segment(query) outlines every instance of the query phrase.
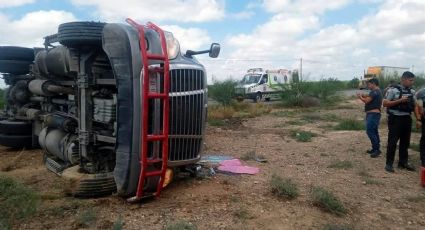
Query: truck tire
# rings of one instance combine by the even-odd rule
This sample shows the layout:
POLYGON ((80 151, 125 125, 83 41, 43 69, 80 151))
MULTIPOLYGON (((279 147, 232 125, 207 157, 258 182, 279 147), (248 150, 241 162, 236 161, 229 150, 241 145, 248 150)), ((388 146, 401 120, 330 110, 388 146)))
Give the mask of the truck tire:
POLYGON ((0 60, 11 60, 28 61, 32 62, 34 59, 34 50, 30 48, 21 47, 13 46, 0 46, 0 60))
POLYGON ((16 135, 4 134, 0 134, 0 145, 1 145, 14 148, 31 148, 32 146, 32 136, 30 135, 16 135))
POLYGON ((0 123, 0 134, 17 135, 31 135, 32 131, 32 124, 28 122, 22 121, 17 121, 1 120, 0 123))
POLYGON ((28 61, 12 60, 0 60, 0 72, 3 73, 7 73, 15 75, 21 75, 28 74, 30 69, 30 65, 32 64, 32 61, 28 61))
POLYGON ((63 45, 70 47, 76 48, 87 45, 96 46, 102 46, 102 31, 105 23, 93 22, 70 22, 68 23, 64 23, 59 25, 58 32, 58 41, 63 45))
POLYGON ((116 192, 116 184, 114 178, 113 172, 105 173, 92 174, 84 173, 79 171, 79 165, 65 169, 61 174, 64 179, 70 182, 67 193, 75 197, 84 198, 98 197, 111 195, 116 192))

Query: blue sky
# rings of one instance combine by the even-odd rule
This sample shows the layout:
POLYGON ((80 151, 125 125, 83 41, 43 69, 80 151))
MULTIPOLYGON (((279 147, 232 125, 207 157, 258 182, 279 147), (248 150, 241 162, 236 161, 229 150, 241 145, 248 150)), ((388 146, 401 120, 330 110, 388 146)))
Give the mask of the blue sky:
POLYGON ((366 66, 381 65, 413 67, 416 72, 423 72, 425 67, 425 15, 425 1, 421 0, 255 0, 248 1, 236 0, 124 0, 120 1, 104 0, 0 0, 0 34, 0 45, 41 46, 43 36, 54 33, 61 22, 83 20, 114 22, 123 22, 126 17, 131 17, 142 23, 151 21, 174 33, 179 40, 183 49, 203 49, 209 47, 211 42, 219 42, 222 46, 222 52, 219 58, 214 60, 204 57, 199 57, 208 69, 209 79, 239 78, 248 68, 257 67, 298 69, 300 57, 304 59, 303 71, 312 80, 321 78, 334 77, 346 80, 361 75, 366 66))

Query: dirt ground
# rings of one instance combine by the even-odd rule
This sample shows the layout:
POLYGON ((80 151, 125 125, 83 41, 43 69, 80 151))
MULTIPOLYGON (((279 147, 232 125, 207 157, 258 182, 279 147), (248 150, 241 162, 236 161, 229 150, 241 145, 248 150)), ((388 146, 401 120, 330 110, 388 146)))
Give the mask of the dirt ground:
MULTIPOLYGON (((243 162, 248 165, 259 167, 261 172, 256 175, 236 175, 218 174, 206 179, 188 179, 175 181, 165 189, 159 199, 139 204, 129 204, 123 199, 116 196, 94 199, 78 199, 63 196, 62 179, 49 171, 42 165, 42 154, 40 150, 25 151, 21 153, 0 146, 0 168, 8 170, 0 173, 15 178, 42 194, 42 201, 36 215, 14 225, 14 229, 79 229, 85 213, 91 212, 95 220, 87 229, 112 229, 113 224, 119 221, 123 222, 123 229, 163 229, 167 224, 178 221, 192 223, 200 229, 321 229, 328 224, 348 225, 356 229, 425 229, 425 190, 419 186, 419 173, 398 170, 393 174, 384 172, 385 156, 373 159, 365 153, 370 144, 364 131, 335 131, 331 127, 337 123, 324 117, 330 117, 363 119, 362 107, 358 100, 350 100, 335 107, 303 110, 275 110, 271 113, 260 117, 245 119, 235 125, 220 127, 208 127, 204 154, 240 157, 251 151, 268 159, 267 163, 252 161, 243 162), (331 191, 341 199, 348 211, 347 215, 339 216, 325 212, 312 204, 309 193, 313 186, 321 186, 331 191), (300 192, 300 196, 291 201, 275 197, 270 190, 270 178, 273 173, 297 182, 300 192), (291 130, 304 130, 318 134, 309 142, 298 142, 290 136, 291 130), (351 161, 352 167, 341 169, 327 167, 335 161, 351 161), (364 174, 370 174, 370 178, 365 178, 364 174), (303 120, 307 116, 311 119, 303 120)), ((384 120, 381 126, 382 151, 386 149, 387 127, 384 120)), ((410 150, 409 154, 411 161, 415 166, 419 167, 418 152, 410 150)), ((418 143, 420 134, 412 133, 412 143, 418 143)))

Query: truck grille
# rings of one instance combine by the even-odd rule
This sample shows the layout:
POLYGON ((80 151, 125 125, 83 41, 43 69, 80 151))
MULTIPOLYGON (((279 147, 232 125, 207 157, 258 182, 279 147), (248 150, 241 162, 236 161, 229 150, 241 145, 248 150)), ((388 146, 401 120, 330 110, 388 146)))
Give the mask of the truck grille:
POLYGON ((206 111, 204 106, 206 97, 205 81, 204 70, 186 69, 174 69, 170 71, 170 109, 169 122, 170 126, 169 131, 169 161, 178 161, 196 159, 200 152, 202 145, 203 134, 206 111))

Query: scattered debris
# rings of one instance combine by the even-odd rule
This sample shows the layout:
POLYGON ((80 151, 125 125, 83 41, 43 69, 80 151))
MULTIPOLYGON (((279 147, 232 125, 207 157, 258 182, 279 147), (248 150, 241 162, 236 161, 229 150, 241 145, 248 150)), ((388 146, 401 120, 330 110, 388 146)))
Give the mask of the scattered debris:
POLYGON ((228 172, 238 174, 248 174, 253 175, 259 173, 259 168, 255 167, 247 166, 243 166, 240 160, 238 159, 234 159, 230 160, 225 160, 221 162, 219 168, 218 166, 218 170, 224 172, 228 172))
POLYGON ((234 159, 234 157, 221 155, 205 155, 203 156, 202 156, 199 162, 199 164, 206 164, 219 165, 221 161, 228 160, 234 159))

